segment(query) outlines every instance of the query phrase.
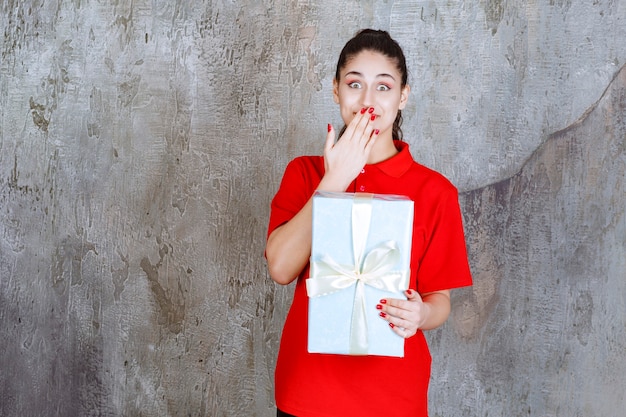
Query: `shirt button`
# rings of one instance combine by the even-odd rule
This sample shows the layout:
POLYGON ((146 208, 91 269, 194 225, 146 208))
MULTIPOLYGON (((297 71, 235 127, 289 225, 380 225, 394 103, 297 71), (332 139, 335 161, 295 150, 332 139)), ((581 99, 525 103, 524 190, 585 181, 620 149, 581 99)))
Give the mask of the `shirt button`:
POLYGON ((365 173, 365 169, 363 168, 361 171, 362 174, 365 173))
POLYGON ((365 191, 365 186, 361 185, 359 188, 360 191, 365 191))

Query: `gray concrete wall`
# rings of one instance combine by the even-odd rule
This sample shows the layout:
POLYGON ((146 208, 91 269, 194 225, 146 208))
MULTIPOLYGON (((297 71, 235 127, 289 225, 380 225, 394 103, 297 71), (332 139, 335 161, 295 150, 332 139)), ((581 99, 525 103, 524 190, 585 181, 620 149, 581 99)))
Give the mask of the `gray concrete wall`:
POLYGON ((131 416, 270 416, 273 412, 272 378, 279 337, 293 288, 276 287, 268 277, 263 252, 269 203, 288 160, 303 153, 320 154, 327 122, 341 123, 330 93, 335 61, 342 44, 361 26, 389 29, 407 51, 413 95, 405 114, 405 135, 416 159, 448 176, 460 188, 475 287, 454 292, 454 311, 446 326, 428 334, 435 362, 431 387, 432 416, 615 416, 626 407, 626 194, 624 184, 626 161, 626 3, 622 0, 478 1, 290 2, 83 1, 0 1, 0 331, 0 416, 126 415, 131 416))

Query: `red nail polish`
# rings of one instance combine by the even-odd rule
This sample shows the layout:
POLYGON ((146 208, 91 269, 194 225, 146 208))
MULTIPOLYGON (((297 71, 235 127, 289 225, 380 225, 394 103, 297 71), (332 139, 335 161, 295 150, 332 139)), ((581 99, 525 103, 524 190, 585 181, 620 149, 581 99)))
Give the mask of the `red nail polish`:
POLYGON ((382 312, 378 315, 380 315, 380 317, 384 318, 388 315, 386 313, 382 312))
POLYGON ((332 128, 331 124, 329 123, 327 126, 328 132, 330 132, 332 128))
POLYGON ((373 135, 378 135, 379 133, 379 129, 375 129, 373 133, 375 134, 373 135))
POLYGON ((372 115, 370 119, 372 121, 374 121, 376 119, 376 115, 372 115))
POLYGON ((370 107, 368 111, 370 114, 374 112, 374 108, 372 107, 370 107))
POLYGON ((392 329, 393 328, 396 326, 392 323, 389 323, 389 325, 392 329))
POLYGON ((362 108, 360 112, 362 114, 364 114, 366 112, 367 108, 362 108))
POLYGON ((410 295, 414 294, 413 293, 411 289, 407 289, 407 293, 410 295))
POLYGON ((376 307, 376 309, 381 310, 382 310, 383 306, 379 304, 377 304, 376 307))
POLYGON ((386 304, 387 302, 387 300, 385 299, 381 299, 379 302, 382 304, 386 304))

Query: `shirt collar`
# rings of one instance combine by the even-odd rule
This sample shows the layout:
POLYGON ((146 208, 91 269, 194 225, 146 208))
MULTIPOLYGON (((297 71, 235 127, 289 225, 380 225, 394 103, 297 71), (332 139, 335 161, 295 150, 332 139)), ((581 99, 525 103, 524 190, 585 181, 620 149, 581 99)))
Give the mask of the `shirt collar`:
POLYGON ((401 177, 404 174, 410 169, 414 161, 410 152, 408 143, 396 140, 394 140, 394 144, 399 152, 392 157, 376 164, 370 165, 379 169, 384 173, 390 176, 397 178, 401 177))

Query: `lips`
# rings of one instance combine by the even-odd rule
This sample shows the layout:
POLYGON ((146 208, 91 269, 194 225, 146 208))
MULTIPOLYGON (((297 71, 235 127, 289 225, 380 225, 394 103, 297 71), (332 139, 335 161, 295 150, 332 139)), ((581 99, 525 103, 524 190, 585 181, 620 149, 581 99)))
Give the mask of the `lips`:
MULTIPOLYGON (((381 118, 380 117, 380 115, 378 114, 371 114, 373 115, 369 115, 375 117, 375 119, 381 118)), ((360 112, 353 112, 353 117, 357 115, 358 114, 360 114, 360 112)))

